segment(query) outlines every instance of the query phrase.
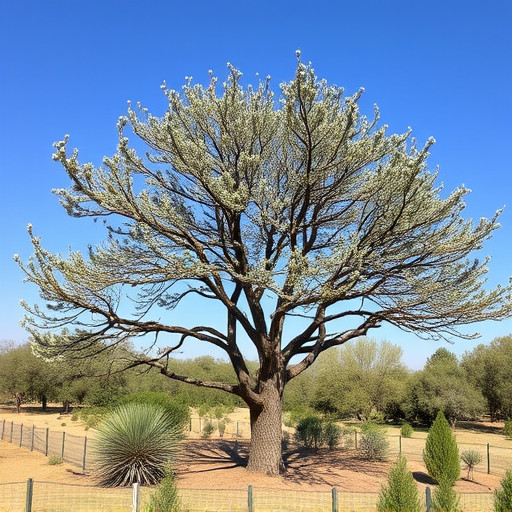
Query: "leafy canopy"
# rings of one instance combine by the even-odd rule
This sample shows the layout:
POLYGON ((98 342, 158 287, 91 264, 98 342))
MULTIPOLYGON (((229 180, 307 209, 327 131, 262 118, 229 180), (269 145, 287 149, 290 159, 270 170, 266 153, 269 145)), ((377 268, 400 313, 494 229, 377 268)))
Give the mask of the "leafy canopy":
POLYGON ((159 118, 142 106, 132 107, 118 121, 119 141, 115 155, 104 158, 102 166, 79 162, 77 150, 68 152, 68 136, 55 144, 54 159, 61 164, 71 179, 71 188, 54 191, 70 216, 110 219, 106 241, 84 254, 74 251, 65 256, 46 251, 29 225, 35 255, 25 264, 16 257, 28 280, 39 286, 46 307, 26 305, 25 327, 31 332, 38 352, 48 358, 66 351, 86 351, 88 346, 117 343, 138 336, 153 335, 162 346, 160 358, 143 357, 141 362, 155 366, 171 378, 228 391, 256 402, 262 381, 278 373, 281 386, 312 364, 320 352, 361 335, 386 322, 431 338, 456 334, 460 325, 510 315, 509 288, 482 289, 487 263, 469 259, 498 226, 497 216, 474 223, 461 217, 468 188, 460 187, 442 199, 436 173, 427 171, 427 159, 433 138, 419 149, 409 133, 388 135, 386 125, 379 126, 379 110, 371 119, 360 114, 358 103, 363 89, 348 97, 342 89, 317 78, 311 65, 302 64, 299 53, 296 73, 292 82, 282 84, 277 102, 268 78, 254 87, 242 85, 241 72, 229 65, 229 77, 220 87, 214 75, 206 87, 187 81, 181 93, 163 86, 169 109, 159 118), (238 384, 207 382, 175 374, 166 367, 167 357, 190 338, 223 350, 236 370, 238 384), (206 325, 183 326, 176 308, 187 296, 223 307, 226 312, 225 330, 206 325), (240 329, 257 350, 262 371, 252 374, 243 358, 238 335, 240 329), (296 315, 306 318, 300 331, 284 339, 284 321, 296 315), (149 149, 143 157, 130 145, 126 127, 149 149), (126 301, 134 303, 133 314, 127 314, 126 301))

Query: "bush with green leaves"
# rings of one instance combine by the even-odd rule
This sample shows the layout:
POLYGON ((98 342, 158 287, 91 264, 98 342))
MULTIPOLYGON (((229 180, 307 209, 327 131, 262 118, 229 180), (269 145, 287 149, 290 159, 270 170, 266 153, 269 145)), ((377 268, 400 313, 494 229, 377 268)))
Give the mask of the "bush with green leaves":
POLYGON ((385 430, 383 427, 372 422, 365 422, 361 428, 361 437, 359 445, 359 450, 363 458, 370 461, 385 460, 389 449, 389 444, 385 436, 385 430))
POLYGON ((313 448, 317 450, 323 442, 323 422, 322 418, 313 415, 309 415, 299 421, 296 427, 295 437, 298 443, 306 448, 313 448))
POLYGON ((400 433, 401 431, 401 436, 406 438, 410 438, 414 432, 414 430, 410 424, 406 422, 404 422, 401 427, 400 433))
POLYGON ((432 497, 432 503, 431 512, 463 512, 460 506, 460 498, 456 492, 452 487, 451 481, 447 479, 441 479, 438 486, 434 491, 432 497))
POLYGON ((48 464, 51 465, 59 465, 63 463, 63 459, 61 455, 53 454, 49 457, 48 462, 48 464))
POLYGON ((459 453, 455 437, 448 422, 443 413, 439 411, 426 439, 425 448, 423 452, 423 457, 428 474, 438 482, 449 482, 451 487, 460 476, 460 464, 459 453))
POLYGON ((203 426, 201 436, 203 439, 207 439, 211 437, 211 436, 215 430, 215 428, 211 420, 206 420, 203 426))
POLYGON ((396 464, 390 469, 387 486, 383 485, 380 492, 377 507, 378 512, 422 512, 423 508, 422 503, 419 496, 418 489, 411 472, 407 468, 407 459, 403 456, 399 456, 396 464))
POLYGON ((183 436, 182 425, 176 423, 176 419, 169 411, 157 406, 143 403, 128 403, 119 406, 113 410, 99 426, 94 446, 95 470, 100 484, 107 487, 126 486, 136 483, 143 485, 152 485, 158 483, 165 475, 166 468, 175 455, 178 442, 183 436))
POLYGON ((512 420, 508 419, 510 420, 506 420, 504 426, 504 435, 508 438, 512 439, 512 420))
POLYGON ((342 428, 338 425, 333 422, 327 422, 323 428, 323 440, 329 449, 332 450, 336 448, 340 442, 342 433, 342 428))
POLYGON ((89 407, 85 407, 81 409, 78 414, 80 419, 85 425, 87 428, 96 428, 106 417, 109 413, 110 409, 106 407, 93 406, 89 407))
POLYGON ((460 455, 461 461, 465 464, 468 471, 467 475, 467 479, 473 480, 474 467, 482 461, 482 457, 481 453, 476 450, 472 449, 468 449, 463 451, 462 451, 460 455))
POLYGON ((494 497, 494 512, 508 512, 512 511, 512 469, 508 469, 501 483, 501 488, 495 490, 494 497))
POLYGON ((222 438, 223 438, 226 428, 227 423, 226 419, 222 419, 218 421, 217 427, 219 432, 219 436, 222 438))
POLYGON ((155 392, 147 391, 145 392, 135 393, 123 396, 118 398, 116 404, 119 405, 130 403, 136 403, 153 405, 161 408, 167 411, 173 418, 176 424, 185 427, 188 423, 190 415, 188 406, 173 399, 172 396, 164 392, 155 392))
POLYGON ((170 465, 166 467, 166 468, 164 477, 150 496, 148 506, 147 504, 146 512, 179 512, 182 510, 181 505, 181 500, 179 496, 173 472, 170 465))

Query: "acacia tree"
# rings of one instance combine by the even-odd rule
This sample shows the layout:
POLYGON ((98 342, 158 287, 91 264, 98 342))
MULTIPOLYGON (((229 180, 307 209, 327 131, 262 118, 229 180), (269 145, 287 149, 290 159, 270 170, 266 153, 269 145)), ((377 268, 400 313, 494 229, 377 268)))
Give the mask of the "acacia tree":
POLYGON ((410 133, 387 135, 385 126, 378 127, 378 109, 372 119, 361 115, 357 104, 363 90, 345 98, 342 89, 317 79, 311 65, 304 65, 299 58, 294 80, 281 85, 280 102, 275 102, 268 78, 256 87, 243 87, 240 72, 232 67, 221 92, 214 76, 206 87, 187 81, 181 93, 164 87, 170 106, 163 117, 154 117, 144 107, 129 107, 127 117, 120 117, 118 150, 99 167, 79 163, 77 151, 67 152, 68 137, 56 144, 54 159, 63 165, 72 187, 55 191, 69 215, 77 217, 112 217, 108 239, 85 255, 74 251, 66 257, 46 251, 29 226, 35 254, 27 263, 19 262, 28 280, 38 285, 49 309, 28 305, 25 323, 32 334, 36 351, 47 357, 64 352, 84 352, 99 342, 108 346, 136 336, 154 335, 161 347, 158 357, 143 355, 134 363, 152 366, 171 379, 223 390, 241 397, 249 406, 252 429, 248 469, 275 475, 281 470, 281 400, 286 383, 311 366, 321 352, 360 336, 386 322, 424 336, 456 335, 458 326, 491 318, 501 319, 510 313, 509 288, 486 291, 481 288, 487 264, 466 259, 497 228, 497 217, 474 224, 461 218, 467 188, 459 188, 443 199, 435 182, 437 174, 426 171, 430 139, 421 150, 409 141, 410 133), (219 348, 230 358, 238 383, 206 382, 170 371, 167 359, 190 338, 219 348), (207 325, 185 326, 175 308, 189 296, 225 309, 225 329, 207 325), (260 368, 251 372, 242 352, 243 338, 255 346, 260 368), (145 157, 139 156, 124 133, 127 126, 149 150, 145 157), (138 314, 128 315, 122 305, 130 297, 138 314), (296 333, 284 329, 295 316, 301 316, 296 333))

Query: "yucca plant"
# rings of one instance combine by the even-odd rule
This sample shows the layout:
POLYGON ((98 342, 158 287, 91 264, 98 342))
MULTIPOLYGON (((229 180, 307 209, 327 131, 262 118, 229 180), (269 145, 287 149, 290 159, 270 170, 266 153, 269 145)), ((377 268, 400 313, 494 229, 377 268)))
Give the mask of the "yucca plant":
POLYGON ((158 483, 166 475, 166 467, 173 458, 175 454, 178 442, 182 436, 182 427, 170 413, 164 409, 154 405, 138 403, 128 403, 118 407, 99 425, 95 445, 95 469, 101 485, 110 487, 131 485, 136 482, 142 485, 152 485, 158 483))

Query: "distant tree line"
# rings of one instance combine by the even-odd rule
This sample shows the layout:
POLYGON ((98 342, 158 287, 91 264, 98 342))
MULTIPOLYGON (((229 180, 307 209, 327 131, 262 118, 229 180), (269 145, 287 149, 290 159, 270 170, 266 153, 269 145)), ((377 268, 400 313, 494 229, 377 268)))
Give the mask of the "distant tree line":
MULTIPOLYGON (((47 361, 33 354, 29 343, 19 346, 11 342, 0 342, 0 402, 14 402, 17 397, 22 396, 22 403, 39 402, 45 409, 47 402, 62 403, 63 407, 84 405, 105 406, 117 403, 122 396, 149 391, 154 392, 165 392, 172 396, 175 402, 198 408, 231 407, 243 406, 243 402, 237 397, 218 390, 197 387, 165 378, 156 371, 144 371, 139 368, 126 369, 127 358, 133 349, 127 346, 105 351, 94 357, 72 358, 63 358, 52 361, 47 361)), ((178 372, 187 372, 195 378, 202 379, 236 381, 233 370, 229 363, 209 356, 202 356, 192 359, 171 361, 169 367, 178 372)))
POLYGON ((474 350, 466 352, 460 359, 444 347, 438 349, 427 361, 423 369, 412 373, 403 363, 401 348, 385 341, 380 343, 367 338, 360 338, 353 344, 340 347, 320 357, 317 365, 301 375, 291 383, 285 393, 285 408, 297 414, 302 410, 311 409, 340 418, 356 417, 363 420, 406 420, 410 422, 430 425, 440 410, 453 427, 457 421, 476 419, 488 414, 493 421, 512 418, 512 335, 493 340, 489 345, 478 345, 474 350))
MULTIPOLYGON (((430 425, 441 410, 452 426, 462 420, 476 419, 488 414, 492 421, 512 418, 512 335, 493 340, 489 345, 480 345, 459 359, 446 348, 439 348, 427 361, 423 369, 413 372, 402 362, 402 348, 385 341, 379 342, 363 337, 356 341, 322 354, 316 366, 310 368, 291 382, 285 392, 284 409, 298 417, 315 411, 337 419, 355 418, 376 421, 399 420, 430 425)), ((124 363, 134 348, 127 346, 105 351, 99 356, 47 361, 34 355, 29 344, 16 346, 11 342, 0 342, 0 398, 5 402, 21 396, 24 402, 40 402, 44 408, 47 402, 60 402, 65 407, 72 405, 110 405, 124 395, 149 391, 169 393, 177 403, 199 408, 230 407, 244 406, 236 396, 218 391, 167 379, 153 370, 124 369, 124 363)), ((201 380, 237 382, 230 363, 208 356, 202 356, 194 359, 172 359, 169 364, 170 370, 201 380)))

